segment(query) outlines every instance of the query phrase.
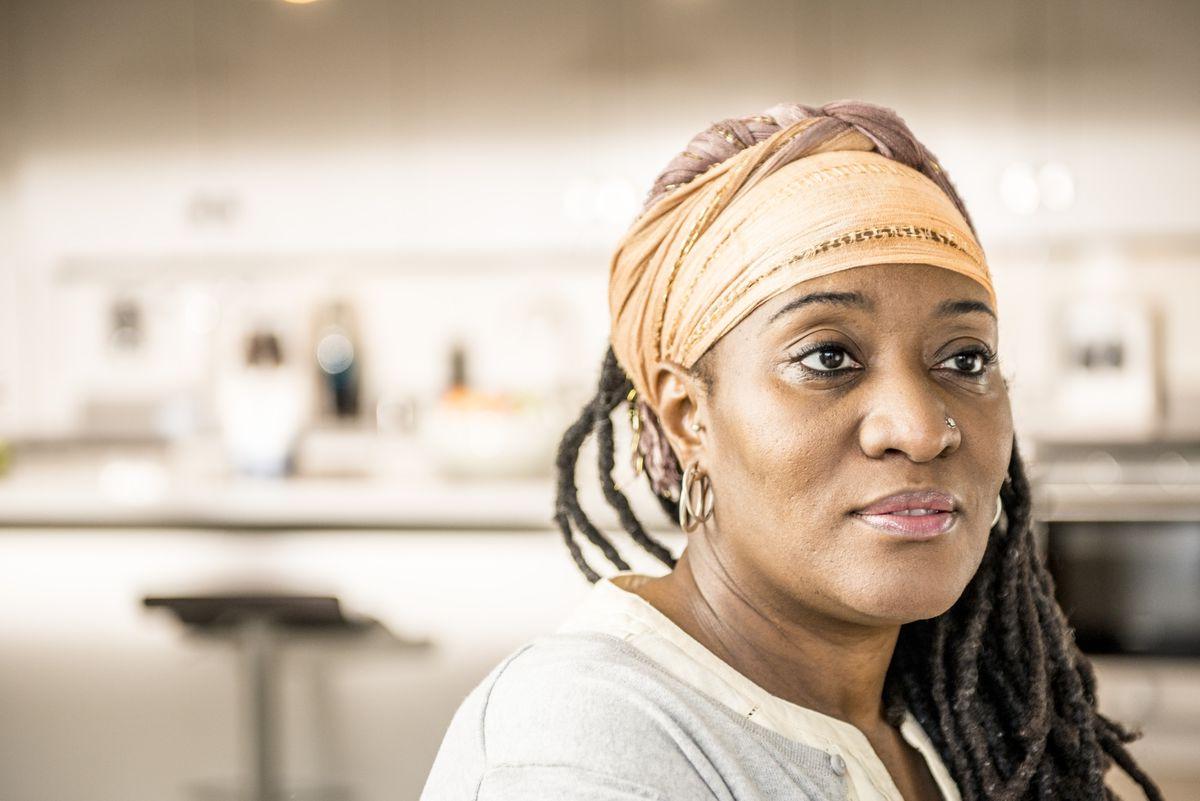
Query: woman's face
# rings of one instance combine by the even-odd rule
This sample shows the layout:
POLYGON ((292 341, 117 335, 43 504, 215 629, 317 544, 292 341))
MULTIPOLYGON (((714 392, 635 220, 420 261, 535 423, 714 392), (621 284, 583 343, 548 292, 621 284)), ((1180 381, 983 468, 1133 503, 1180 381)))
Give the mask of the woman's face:
POLYGON ((882 265, 861 267, 806 281, 764 303, 720 340, 704 361, 715 382, 710 393, 702 393, 693 412, 703 426, 689 455, 709 474, 715 494, 714 514, 702 531, 714 556, 741 582, 751 582, 762 600, 864 624, 901 623, 940 615, 956 601, 981 563, 1011 452, 1013 432, 1009 396, 997 364, 988 364, 982 354, 997 354, 998 333, 986 290, 979 283, 949 270, 925 265, 882 265), (953 525, 941 535, 922 541, 901 538, 867 523, 856 512, 886 496, 913 489, 938 489, 953 497, 956 508, 953 525))

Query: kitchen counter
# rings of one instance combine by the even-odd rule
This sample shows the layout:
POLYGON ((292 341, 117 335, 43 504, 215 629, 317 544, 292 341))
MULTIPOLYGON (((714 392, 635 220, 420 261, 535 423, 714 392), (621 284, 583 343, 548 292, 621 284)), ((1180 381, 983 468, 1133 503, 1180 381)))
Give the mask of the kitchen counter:
POLYGON ((101 485, 8 483, 0 482, 0 527, 44 527, 260 529, 314 529, 529 530, 549 527, 553 510, 553 488, 548 481, 394 483, 382 480, 303 479, 245 480, 170 488, 155 493, 123 495, 101 485))
MULTIPOLYGON (((75 528, 265 530, 331 529, 524 531, 551 530, 556 489, 553 477, 448 479, 411 465, 339 477, 317 475, 283 479, 230 477, 212 470, 189 468, 150 452, 131 449, 84 457, 45 456, 29 459, 0 479, 0 528, 75 528)), ((1039 521, 1200 521, 1200 483, 1189 473, 1174 481, 1126 469, 1121 480, 1109 480, 1094 469, 1076 470, 1062 463, 1029 470, 1035 488, 1034 513, 1039 521)), ((619 527, 616 516, 599 491, 594 457, 585 452, 580 461, 577 478, 583 506, 601 527, 619 527)), ((641 478, 628 491, 636 513, 651 531, 676 531, 641 478)), ((618 480, 628 479, 618 467, 618 480)))
MULTIPOLYGON (((416 461, 400 459, 356 472, 276 478, 237 477, 216 469, 208 458, 198 465, 163 452, 157 445, 29 454, 0 479, 0 528, 49 528, 283 530, 315 529, 426 531, 524 531, 552 529, 556 487, 552 476, 451 478, 439 475, 416 461)), ((594 457, 583 454, 576 475, 583 507, 603 527, 619 527, 618 519, 601 496, 594 457)), ((637 514, 651 529, 665 531, 674 529, 641 478, 628 492, 637 514)))
POLYGON ((1141 484, 1099 485, 1084 483, 1045 483, 1036 485, 1034 491, 1034 515, 1037 520, 1048 522, 1076 522, 1093 521, 1134 522, 1163 521, 1200 522, 1200 485, 1182 484, 1141 484))

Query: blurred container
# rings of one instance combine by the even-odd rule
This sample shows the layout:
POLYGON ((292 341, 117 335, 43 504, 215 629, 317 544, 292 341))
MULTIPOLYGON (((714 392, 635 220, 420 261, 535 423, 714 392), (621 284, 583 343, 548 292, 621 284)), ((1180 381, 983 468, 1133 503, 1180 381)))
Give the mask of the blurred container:
POLYGON ((446 396, 426 414, 421 428, 420 439, 428 458, 436 470, 444 476, 452 478, 532 478, 549 476, 554 462, 555 449, 564 427, 563 417, 556 412, 556 404, 540 397, 499 394, 489 395, 466 390, 461 393, 446 396))
POLYGON ((304 380, 298 373, 284 366, 284 356, 278 336, 272 330, 258 329, 247 337, 244 368, 226 376, 219 385, 217 404, 223 440, 231 466, 236 473, 251 476, 274 477, 286 476, 294 471, 295 454, 304 414, 304 380))
POLYGON ((1159 358, 1158 325, 1153 307, 1140 299, 1126 296, 1122 298, 1088 297, 1074 299, 1064 308, 1061 320, 1062 350, 1061 370, 1054 388, 1057 436, 1072 438, 1100 438, 1115 442, 1138 441, 1154 437, 1162 416, 1161 382, 1158 372, 1159 358))
POLYGON ((561 404, 545 393, 484 392, 471 386, 467 352, 463 343, 455 342, 449 352, 449 380, 447 388, 423 417, 419 429, 419 439, 427 458, 438 473, 449 478, 532 478, 549 476, 554 462, 555 448, 564 426, 561 404))

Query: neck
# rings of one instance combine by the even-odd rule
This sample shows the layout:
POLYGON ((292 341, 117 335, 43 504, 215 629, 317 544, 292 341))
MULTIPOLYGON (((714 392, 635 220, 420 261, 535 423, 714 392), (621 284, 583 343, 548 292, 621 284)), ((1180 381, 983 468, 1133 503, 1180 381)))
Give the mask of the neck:
POLYGON ((681 555, 672 573, 645 585, 644 596, 696 640, 756 684, 776 696, 852 724, 867 733, 885 725, 882 702, 884 680, 899 634, 899 626, 873 627, 842 621, 797 605, 794 600, 773 597, 768 589, 738 580, 711 552, 693 553, 695 544, 703 548, 704 538, 697 538, 681 555))

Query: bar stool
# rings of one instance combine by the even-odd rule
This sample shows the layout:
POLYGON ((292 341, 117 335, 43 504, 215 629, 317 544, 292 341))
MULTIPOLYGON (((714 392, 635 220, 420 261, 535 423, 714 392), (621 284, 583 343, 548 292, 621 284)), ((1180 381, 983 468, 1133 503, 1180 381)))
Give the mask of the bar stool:
MULTIPOLYGON (((276 702, 276 666, 278 645, 300 633, 380 637, 405 647, 427 647, 429 642, 396 638, 380 621, 370 617, 346 614, 336 596, 260 593, 178 596, 147 596, 142 599, 144 607, 167 607, 190 632, 228 639, 236 643, 241 655, 240 674, 249 707, 247 749, 244 759, 248 775, 248 785, 239 795, 247 801, 277 801, 301 798, 295 790, 284 793, 277 767, 279 749, 276 702)), ((342 801, 349 798, 348 788, 327 787, 304 794, 325 801, 342 801)))

